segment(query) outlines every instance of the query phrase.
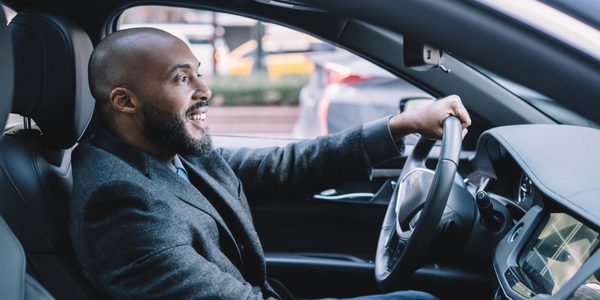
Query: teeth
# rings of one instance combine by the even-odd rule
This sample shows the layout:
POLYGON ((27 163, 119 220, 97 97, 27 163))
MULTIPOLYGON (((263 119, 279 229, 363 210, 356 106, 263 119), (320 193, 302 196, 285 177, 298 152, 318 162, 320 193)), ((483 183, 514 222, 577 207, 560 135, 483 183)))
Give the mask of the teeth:
POLYGON ((206 114, 204 113, 200 113, 202 114, 195 114, 190 116, 190 119, 195 120, 203 120, 203 122, 206 118, 206 114))

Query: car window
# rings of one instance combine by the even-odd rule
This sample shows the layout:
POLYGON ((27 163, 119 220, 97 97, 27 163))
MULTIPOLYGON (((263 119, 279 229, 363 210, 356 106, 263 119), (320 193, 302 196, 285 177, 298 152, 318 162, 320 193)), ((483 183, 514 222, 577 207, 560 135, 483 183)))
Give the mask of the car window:
POLYGON ((202 78, 214 92, 207 117, 211 134, 216 135, 228 135, 293 138, 312 138, 317 136, 341 131, 398 112, 401 99, 430 96, 421 90, 377 66, 351 53, 309 35, 278 25, 234 15, 194 9, 159 6, 140 6, 125 10, 118 21, 117 30, 136 27, 155 27, 169 32, 186 42, 201 63, 202 78))

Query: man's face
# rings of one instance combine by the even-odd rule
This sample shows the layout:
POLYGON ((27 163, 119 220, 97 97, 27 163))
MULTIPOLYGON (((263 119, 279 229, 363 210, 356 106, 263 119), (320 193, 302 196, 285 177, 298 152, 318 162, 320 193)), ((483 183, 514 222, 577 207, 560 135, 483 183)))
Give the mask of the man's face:
POLYGON ((142 80, 134 92, 140 96, 143 127, 143 135, 156 146, 165 149, 182 154, 206 154, 213 148, 210 138, 207 134, 208 128, 206 118, 211 91, 200 79, 198 72, 199 63, 185 43, 174 37, 170 39, 162 38, 149 53, 143 59, 147 62, 142 80))

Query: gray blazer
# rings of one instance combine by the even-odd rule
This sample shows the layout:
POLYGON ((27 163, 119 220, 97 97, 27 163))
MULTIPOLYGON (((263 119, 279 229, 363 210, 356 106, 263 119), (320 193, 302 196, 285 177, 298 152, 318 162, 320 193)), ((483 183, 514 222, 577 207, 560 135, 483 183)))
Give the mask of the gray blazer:
POLYGON ((74 197, 69 207, 69 230, 77 260, 84 274, 93 285, 111 298, 136 299, 148 298, 157 299, 259 299, 278 296, 267 283, 264 254, 250 215, 248 198, 252 204, 315 192, 352 179, 368 179, 370 165, 397 156, 398 150, 390 137, 386 118, 353 130, 309 141, 294 143, 282 148, 215 150, 204 156, 180 156, 189 176, 189 182, 177 175, 168 164, 103 131, 77 147, 73 155, 74 197))

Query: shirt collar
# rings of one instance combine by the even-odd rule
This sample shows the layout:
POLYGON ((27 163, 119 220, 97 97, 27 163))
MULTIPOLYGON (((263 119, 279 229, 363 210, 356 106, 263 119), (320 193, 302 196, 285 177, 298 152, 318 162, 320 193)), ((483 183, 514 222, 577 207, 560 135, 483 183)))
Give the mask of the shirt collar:
POLYGON ((175 155, 173 159, 171 160, 172 164, 171 163, 171 168, 175 173, 177 170, 177 168, 179 168, 183 170, 183 171, 187 173, 187 172, 184 167, 178 155, 175 155))

